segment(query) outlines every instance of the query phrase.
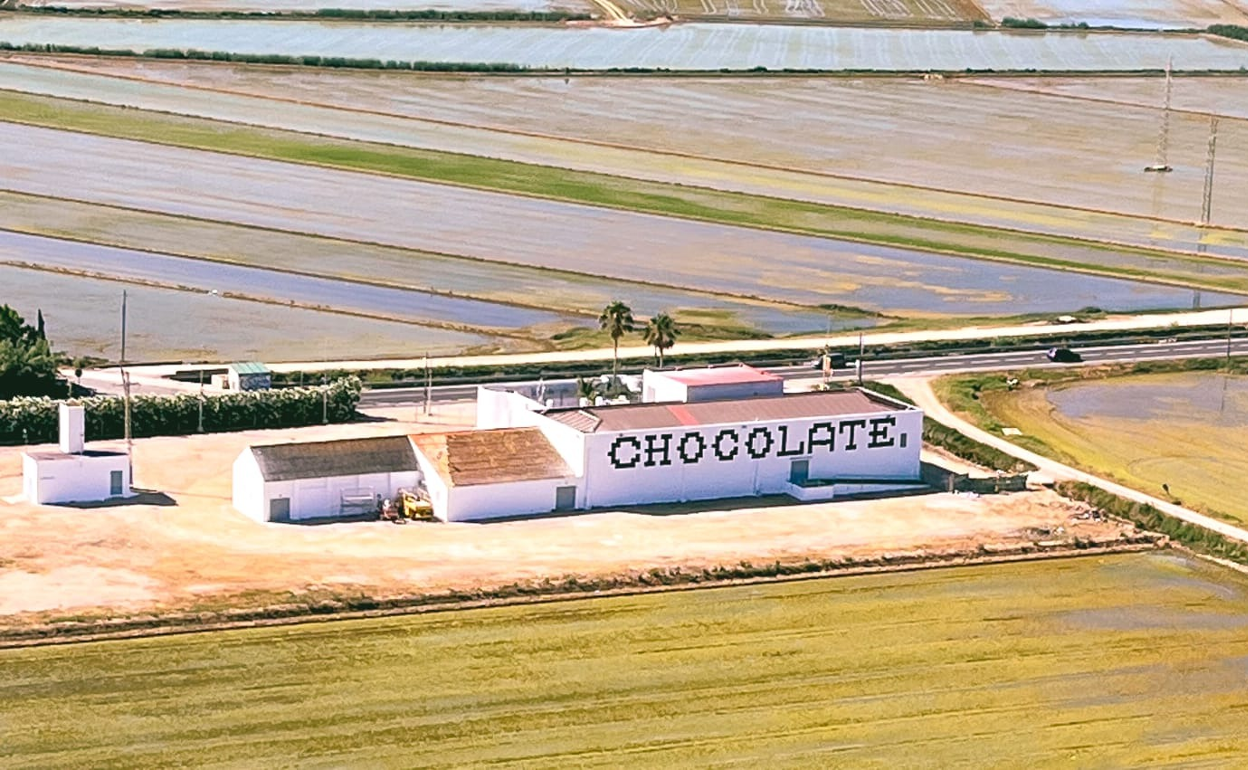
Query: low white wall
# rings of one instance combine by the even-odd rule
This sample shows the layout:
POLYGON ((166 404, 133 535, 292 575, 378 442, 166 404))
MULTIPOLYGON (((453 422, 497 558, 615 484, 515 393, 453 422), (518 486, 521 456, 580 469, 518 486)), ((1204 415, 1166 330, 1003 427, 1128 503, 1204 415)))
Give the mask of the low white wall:
POLYGON ((29 499, 40 504, 54 503, 93 502, 131 495, 128 458, 124 453, 100 455, 64 455, 55 459, 40 459, 26 455, 23 461, 23 486, 29 499), (111 473, 119 470, 122 474, 122 495, 111 495, 111 473))
POLYGON ((453 487, 449 490, 449 521, 459 522, 527 515, 550 512, 555 509, 556 489, 563 486, 576 486, 576 478, 558 479, 547 479, 500 484, 453 487))
POLYGON ((318 519, 330 519, 342 516, 342 503, 343 495, 369 494, 375 501, 377 494, 384 498, 397 499, 396 491, 400 488, 415 488, 421 476, 416 470, 391 473, 381 473, 269 482, 265 483, 259 497, 262 514, 259 520, 270 521, 271 500, 285 498, 290 500, 290 522, 318 519))

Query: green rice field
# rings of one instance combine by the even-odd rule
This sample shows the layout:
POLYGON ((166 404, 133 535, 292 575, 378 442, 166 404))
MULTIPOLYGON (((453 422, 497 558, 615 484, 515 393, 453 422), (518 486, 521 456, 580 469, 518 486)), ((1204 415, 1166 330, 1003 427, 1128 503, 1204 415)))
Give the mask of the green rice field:
POLYGON ((1223 568, 1160 552, 833 579, 458 612, 401 618, 0 651, 0 764, 7 768, 179 766, 241 767, 290 766, 728 767, 1018 767, 1233 766, 1248 750, 1243 714, 1248 707, 1248 579, 1223 568))

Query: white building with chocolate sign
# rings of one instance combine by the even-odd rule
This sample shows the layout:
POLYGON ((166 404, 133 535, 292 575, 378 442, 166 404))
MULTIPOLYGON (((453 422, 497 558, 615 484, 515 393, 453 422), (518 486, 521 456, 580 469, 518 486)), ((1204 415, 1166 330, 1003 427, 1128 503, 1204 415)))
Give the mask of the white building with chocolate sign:
MULTIPOLYGON (((789 495, 801 500, 826 500, 837 497, 920 488, 921 410, 864 389, 785 394, 783 379, 745 366, 666 372, 646 372, 642 380, 643 403, 618 404, 558 403, 547 391, 538 398, 494 386, 478 389, 476 430, 409 436, 416 493, 430 502, 437 517, 446 521, 474 521, 554 512, 768 495, 789 495)), ((240 482, 236 472, 236 507, 245 511, 272 511, 272 502, 262 500, 240 482)), ((331 507, 305 513, 328 518, 339 514, 331 507)), ((299 445, 288 445, 282 450, 293 458, 300 454, 299 445)), ((375 490, 390 497, 396 490, 375 490)))

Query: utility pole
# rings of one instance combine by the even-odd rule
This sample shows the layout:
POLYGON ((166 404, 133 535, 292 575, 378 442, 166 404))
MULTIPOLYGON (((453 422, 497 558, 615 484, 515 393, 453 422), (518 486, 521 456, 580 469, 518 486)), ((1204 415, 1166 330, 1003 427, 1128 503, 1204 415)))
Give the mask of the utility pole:
POLYGON ((123 297, 121 309, 121 354, 120 369, 123 387, 123 430, 126 447, 129 481, 132 488, 134 485, 131 409, 131 385, 129 375, 126 369, 126 342, 127 320, 127 291, 123 289, 123 297))
POLYGON ((427 417, 430 413, 431 407, 431 372, 429 366, 428 354, 426 353, 424 357, 424 370, 425 374, 424 393, 424 413, 427 417))
POLYGON ((1211 211, 1215 164, 1217 131, 1219 120, 1217 116, 1212 116, 1210 120, 1210 132, 1209 136, 1201 214, 1199 225, 1204 226, 1209 224, 1211 220, 1211 211))
POLYGON ((328 419, 327 404, 328 400, 327 379, 325 375, 322 375, 321 379, 321 383, 323 403, 323 407, 322 424, 328 424, 328 419))
POLYGON ((204 400, 203 370, 202 366, 199 370, 199 388, 198 411, 198 432, 203 434, 204 430, 203 416, 204 400))
POLYGON ((1228 321, 1226 343, 1226 364, 1229 372, 1230 367, 1232 347, 1232 338, 1233 320, 1234 308, 1230 308, 1228 314, 1228 321))
POLYGON ((862 387, 863 381, 863 359, 865 352, 865 341, 863 333, 860 331, 859 338, 859 353, 856 366, 857 368, 857 377, 858 385, 862 387))
POLYGON ((1172 167, 1168 163, 1168 139, 1171 107, 1172 85, 1172 74, 1173 56, 1167 62, 1165 73, 1165 92, 1162 119, 1159 134, 1156 159, 1155 164, 1145 167, 1145 172, 1158 172, 1163 173, 1172 171, 1172 167))

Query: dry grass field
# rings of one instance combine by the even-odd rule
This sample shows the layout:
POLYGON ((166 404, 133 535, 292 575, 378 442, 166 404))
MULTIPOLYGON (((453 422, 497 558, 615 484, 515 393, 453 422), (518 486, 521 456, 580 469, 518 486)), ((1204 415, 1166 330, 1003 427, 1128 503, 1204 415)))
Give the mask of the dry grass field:
POLYGON ((846 578, 442 613, 424 616, 0 651, 0 723, 7 727, 0 760, 7 768, 178 766, 446 767, 840 767, 1235 767, 1248 752, 1245 730, 1248 580, 1222 567, 1159 553, 846 578))
POLYGON ((1172 498, 1189 507, 1226 516, 1241 523, 1248 522, 1248 436, 1248 383, 1244 378, 1205 372, 1153 374, 1065 384, 1053 387, 985 394, 980 402, 1001 424, 1014 427, 1051 448, 1055 456, 1154 495, 1172 498))
POLYGON ((1161 3, 1150 0, 1038 0, 979 0, 985 11, 995 20, 1010 17, 1022 19, 1032 18, 1051 24, 1073 24, 1084 22, 1092 26, 1111 26, 1146 29, 1181 28, 1203 28, 1213 24, 1248 24, 1248 11, 1240 4, 1215 0, 1170 0, 1161 3))

